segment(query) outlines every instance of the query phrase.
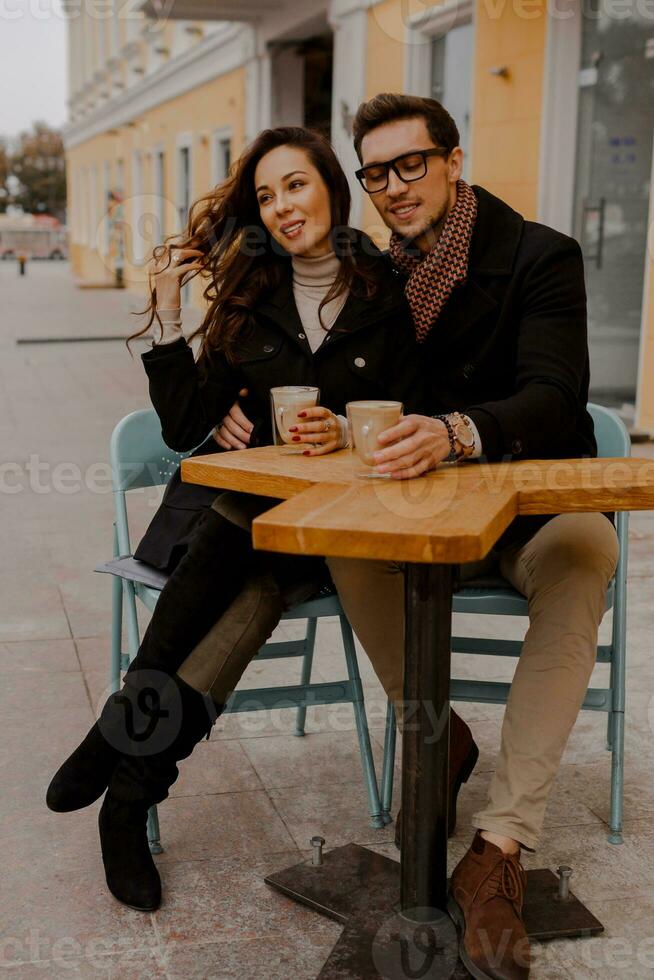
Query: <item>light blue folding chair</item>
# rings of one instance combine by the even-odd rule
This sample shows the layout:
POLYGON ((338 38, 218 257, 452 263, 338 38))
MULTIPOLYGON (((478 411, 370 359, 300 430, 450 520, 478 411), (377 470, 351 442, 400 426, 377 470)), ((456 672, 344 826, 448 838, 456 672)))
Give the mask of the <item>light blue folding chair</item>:
MULTIPOLYGON (((353 706, 372 827, 381 828, 384 824, 353 634, 337 596, 329 593, 295 606, 283 615, 283 620, 307 620, 306 632, 302 639, 266 643, 257 654, 257 660, 292 658, 300 658, 301 664, 299 684, 235 691, 226 705, 225 713, 297 707, 295 735, 304 736, 307 707, 348 702, 353 706), (346 680, 323 683, 311 683, 311 675, 318 619, 339 616, 347 673, 346 680)), ((154 608, 167 577, 153 568, 132 558, 126 495, 128 491, 166 484, 185 455, 174 452, 163 443, 159 419, 153 410, 142 410, 129 414, 118 423, 111 436, 110 451, 115 509, 114 534, 114 559, 100 566, 95 570, 112 573, 112 627, 110 681, 112 690, 120 688, 121 674, 137 654, 140 642, 136 599, 140 600, 151 612, 154 608), (123 609, 126 615, 127 653, 122 652, 123 609)), ((162 851, 156 808, 152 807, 148 828, 151 851, 156 854, 162 851)))
MULTIPOLYGON (((589 687, 581 709, 606 712, 608 716, 607 747, 611 753, 610 833, 607 840, 615 844, 622 844, 626 646, 626 591, 628 544, 628 512, 621 512, 616 515, 616 527, 619 543, 619 559, 615 575, 607 590, 606 609, 613 609, 611 643, 597 646, 597 662, 610 664, 609 686, 605 688, 589 687)), ((496 581, 476 588, 472 581, 453 596, 453 612, 515 616, 528 616, 528 601, 499 576, 496 581)), ((599 405, 589 404, 588 409, 593 419, 599 458, 628 457, 631 451, 629 434, 619 417, 613 412, 599 405)), ((506 704, 511 683, 474 680, 451 679, 450 700, 492 704, 506 704)), ((469 654, 518 657, 522 649, 522 641, 460 636, 452 636, 452 652, 469 654)), ((388 822, 392 800, 396 734, 395 715, 389 702, 386 725, 381 795, 383 816, 388 822)))

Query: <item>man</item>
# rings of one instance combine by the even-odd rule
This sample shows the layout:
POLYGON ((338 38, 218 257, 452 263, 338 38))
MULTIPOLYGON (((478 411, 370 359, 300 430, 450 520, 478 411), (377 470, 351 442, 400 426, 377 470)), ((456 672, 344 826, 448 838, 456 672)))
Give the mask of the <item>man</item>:
MULTIPOLYGON (((586 409, 589 379, 583 263, 578 243, 547 227, 527 221, 496 197, 461 180, 463 157, 456 125, 440 103, 411 96, 382 94, 361 105, 354 121, 354 142, 362 167, 356 174, 391 233, 389 260, 403 281, 424 356, 431 394, 430 416, 409 415, 381 436, 376 467, 396 478, 416 478, 445 460, 579 457, 597 454, 592 423, 586 409)), ((529 975, 529 947, 522 918, 525 877, 519 850, 537 847, 548 796, 565 746, 581 706, 596 658, 597 631, 603 614, 606 590, 617 564, 617 538, 612 524, 602 513, 516 519, 485 562, 461 567, 463 580, 495 568, 528 599, 530 623, 511 689, 502 729, 500 753, 485 807, 474 816, 475 838, 452 875, 450 908, 459 926, 461 956, 473 976, 512 980, 529 975)), ((345 609, 390 698, 402 698, 403 582, 401 566, 383 562, 333 559, 328 563, 345 609)), ((225 447, 247 443, 247 421, 235 407, 216 435, 225 447)), ((451 734, 451 756, 457 750, 451 734)))

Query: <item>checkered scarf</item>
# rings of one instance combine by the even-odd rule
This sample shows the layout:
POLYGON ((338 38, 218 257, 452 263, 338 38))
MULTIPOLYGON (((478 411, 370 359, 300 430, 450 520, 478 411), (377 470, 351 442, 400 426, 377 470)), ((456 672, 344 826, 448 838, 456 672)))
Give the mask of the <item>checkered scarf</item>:
POLYGON ((424 257, 410 254, 406 249, 407 241, 401 236, 393 232, 390 241, 390 254, 394 265, 401 271, 409 275, 405 290, 415 325, 417 341, 421 343, 425 340, 454 288, 465 281, 467 276, 470 243, 477 212, 477 199, 470 185, 460 179, 457 183, 457 199, 445 221, 441 234, 434 248, 424 257))

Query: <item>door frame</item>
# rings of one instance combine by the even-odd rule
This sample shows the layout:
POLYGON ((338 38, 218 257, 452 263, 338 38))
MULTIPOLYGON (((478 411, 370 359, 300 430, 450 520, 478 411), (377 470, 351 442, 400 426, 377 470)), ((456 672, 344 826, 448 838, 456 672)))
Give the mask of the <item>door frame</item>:
POLYGON ((405 90, 407 94, 425 96, 431 84, 431 42, 438 35, 444 35, 455 28, 475 21, 475 0, 446 0, 443 4, 412 16, 407 25, 405 39, 408 54, 405 58, 404 71, 405 90))
MULTIPOLYGON (((544 72, 540 157, 539 198, 538 220, 568 235, 573 235, 574 196, 575 188, 579 94, 579 75, 581 67, 582 30, 582 6, 579 0, 567 0, 567 5, 560 0, 556 18, 548 15, 544 72)), ((637 416, 642 386, 647 382, 647 367, 644 356, 648 315, 648 303, 652 262, 648 258, 650 245, 643 258, 644 272, 635 401, 637 416)), ((649 210, 650 243, 654 238, 654 156, 653 152, 649 210)))
MULTIPOLYGON (((424 96, 430 93, 432 65, 431 44, 437 36, 445 36, 451 30, 470 23, 475 29, 475 0, 446 0, 442 4, 410 17, 406 30, 405 37, 406 53, 404 61, 404 89, 407 94, 424 96)), ((471 134, 474 130, 474 73, 476 69, 476 60, 473 52, 473 77, 471 85, 470 113, 471 119, 471 134)), ((472 146, 466 153, 469 171, 472 172, 472 146)))
POLYGON ((568 0, 567 5, 554 17, 548 15, 545 54, 539 170, 540 174, 539 185, 538 220, 568 235, 572 235, 573 225, 579 95, 579 75, 581 64, 582 30, 582 10, 580 0, 568 0))
POLYGON ((210 140, 210 167, 211 181, 213 186, 226 179, 227 173, 223 173, 219 152, 220 145, 224 142, 229 142, 230 146, 230 156, 233 163, 234 157, 234 134, 232 126, 221 126, 212 130, 210 140))

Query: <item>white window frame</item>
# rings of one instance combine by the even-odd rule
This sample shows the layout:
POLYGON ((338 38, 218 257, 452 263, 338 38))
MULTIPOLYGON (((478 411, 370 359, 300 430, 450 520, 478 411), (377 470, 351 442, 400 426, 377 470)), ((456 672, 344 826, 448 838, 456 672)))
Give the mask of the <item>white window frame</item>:
POLYGON ((88 244, 89 206, 89 183, 88 168, 85 164, 81 171, 82 177, 81 185, 82 189, 80 215, 81 213, 80 242, 86 247, 88 244))
MULTIPOLYGON (((445 35, 451 30, 471 23, 475 28, 475 0, 446 0, 443 4, 411 17, 407 25, 405 38, 406 50, 404 77, 405 93, 424 96, 430 92, 432 71, 432 42, 436 37, 445 35)), ((471 89, 471 118, 474 118, 474 84, 471 89)), ((469 149, 467 153, 468 168, 472 168, 472 157, 469 149)))
POLYGON ((165 216, 166 218, 165 195, 166 153, 164 144, 157 144, 152 149, 152 186, 153 192, 155 213, 161 234, 162 242, 166 233, 165 216), (163 166, 160 172, 159 163, 160 159, 163 159, 163 166))
POLYGON ((176 139, 175 148, 175 179, 176 197, 175 204, 178 226, 175 232, 180 232, 187 217, 187 215, 182 218, 180 212, 181 212, 183 192, 182 181, 182 172, 180 164, 181 158, 181 151, 185 149, 188 150, 189 169, 189 178, 190 182, 188 199, 192 204, 193 196, 193 132, 179 133, 176 139))
POLYGON ((109 200, 109 193, 111 189, 111 168, 109 160, 105 160, 103 166, 103 190, 102 207, 104 231, 103 242, 104 254, 108 257, 110 250, 111 239, 110 230, 110 224, 108 212, 109 200))
POLYGON ((97 163, 93 163, 89 169, 89 199, 90 203, 89 212, 89 246, 92 250, 99 251, 98 232, 99 228, 98 187, 98 167, 97 163))
POLYGON ((233 131, 232 127, 221 127, 213 130, 211 135, 210 154, 210 164, 211 182, 212 187, 226 179, 227 175, 224 171, 219 151, 222 143, 229 142, 230 146, 230 157, 233 162, 233 131))
POLYGON ((132 152, 131 165, 131 195, 132 245, 133 254, 132 258, 135 265, 142 264, 147 253, 147 243, 143 240, 139 230, 139 226, 143 213, 143 190, 144 160, 142 151, 138 149, 132 152))
POLYGON ((582 8, 576 0, 567 0, 566 16, 548 17, 544 74, 539 172, 538 219, 542 222, 568 235, 572 235, 577 145, 577 130, 582 37, 582 8))
POLYGON ((87 246, 88 218, 89 203, 88 200, 88 175, 86 166, 82 166, 79 171, 80 177, 80 192, 79 201, 80 205, 79 212, 79 234, 78 239, 81 246, 87 246))

